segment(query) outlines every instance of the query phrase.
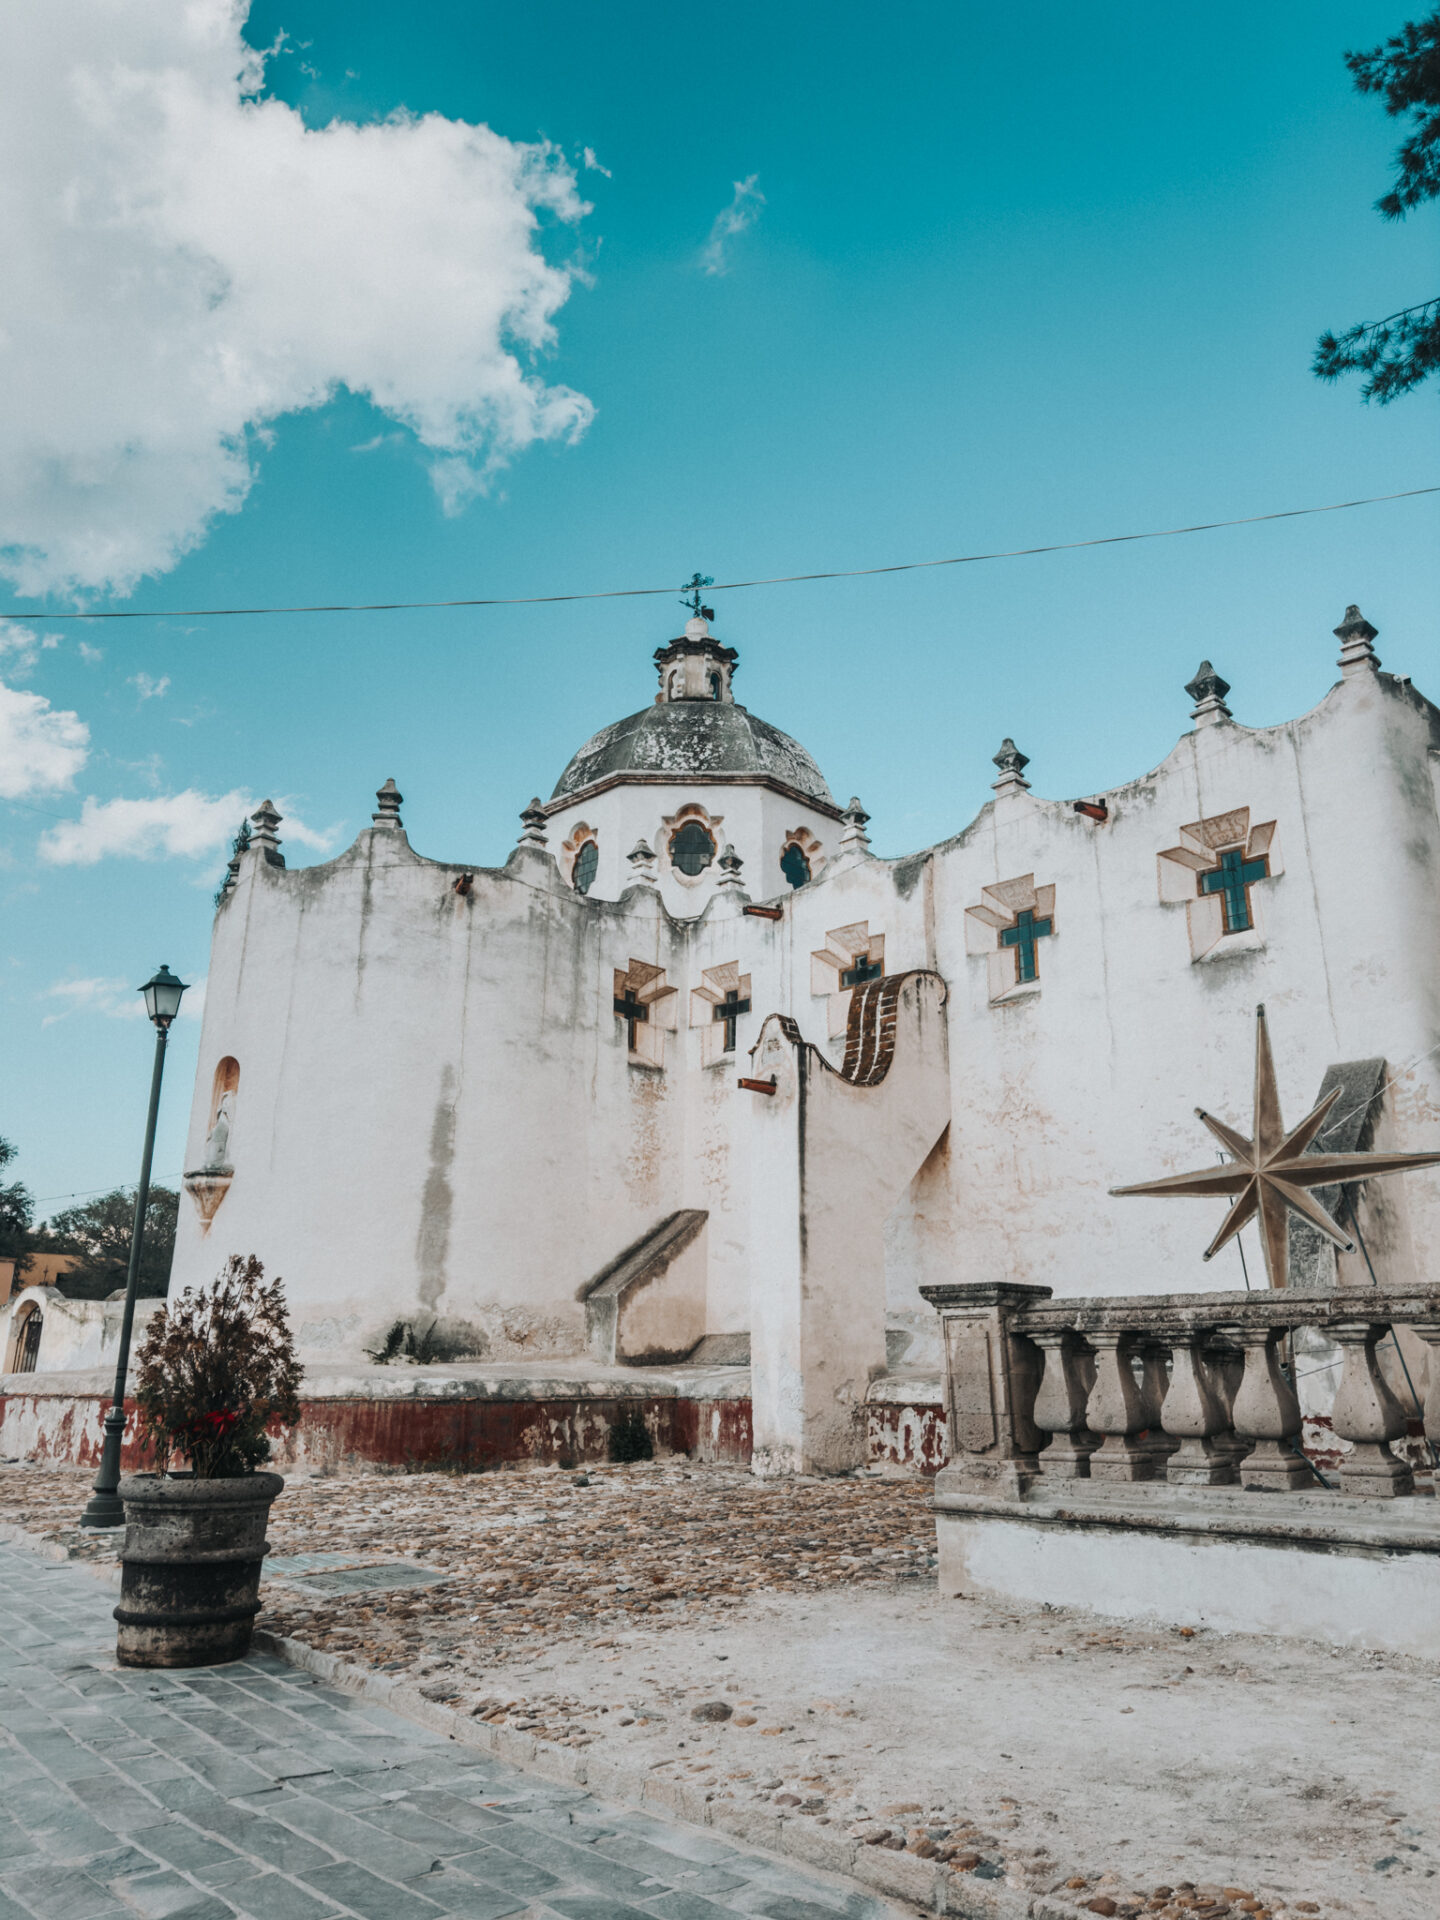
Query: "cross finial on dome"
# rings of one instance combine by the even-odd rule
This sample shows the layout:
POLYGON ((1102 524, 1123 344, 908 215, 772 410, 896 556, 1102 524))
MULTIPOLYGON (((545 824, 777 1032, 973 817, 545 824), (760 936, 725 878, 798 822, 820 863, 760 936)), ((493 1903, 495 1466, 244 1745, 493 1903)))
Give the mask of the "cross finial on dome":
POLYGON ((689 608, 693 617, 708 621, 714 618, 713 610, 701 604, 703 588, 714 585, 713 576, 705 576, 696 571, 684 585, 688 597, 682 597, 681 604, 689 608))

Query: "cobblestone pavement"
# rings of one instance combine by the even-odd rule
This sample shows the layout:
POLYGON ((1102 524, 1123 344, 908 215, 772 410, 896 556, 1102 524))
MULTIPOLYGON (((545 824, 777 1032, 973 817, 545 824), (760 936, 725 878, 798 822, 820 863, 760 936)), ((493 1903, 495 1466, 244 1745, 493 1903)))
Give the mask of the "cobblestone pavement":
MULTIPOLYGON (((893 1586, 897 1578, 933 1577, 934 1535, 927 1483, 911 1479, 830 1478, 758 1480, 745 1468, 693 1468, 681 1459, 577 1472, 512 1470, 479 1474, 291 1475, 272 1512, 268 1537, 276 1560, 303 1552, 347 1556, 354 1565, 385 1557, 414 1559, 446 1575, 445 1583, 378 1600, 369 1590, 311 1595, 267 1585, 265 1627, 394 1673, 415 1674, 444 1655, 453 1695, 518 1654, 537 1631, 549 1641, 683 1615, 687 1608, 719 1616, 754 1594, 893 1586)), ((79 1469, 22 1467, 6 1473, 3 1515, 85 1557, 112 1550, 77 1527, 91 1475, 79 1469)))
POLYGON ((83 1570, 0 1546, 0 1720, 6 1754, 0 1808, 0 1920, 226 1920, 237 1913, 258 1920, 441 1920, 498 1920, 511 1913, 574 1920, 894 1920, 896 1909, 690 1828, 602 1804, 580 1790, 547 1785, 260 1655, 229 1666, 174 1673, 118 1670, 114 1661, 113 1592, 83 1570))
MULTIPOLYGON (((757 1482, 745 1472, 664 1462, 570 1473, 539 1469, 472 1475, 292 1476, 272 1515, 262 1627, 402 1688, 490 1728, 509 1758, 563 1753, 619 1768, 607 1790, 640 1799, 644 1782, 704 1797, 707 1819, 739 1810, 790 1828, 886 1851, 897 1872, 883 1879, 807 1845, 803 1855, 895 1894, 926 1864, 946 1885, 1063 1899, 1099 1913, 1170 1920, 1290 1920, 1347 1913, 1373 1920, 1430 1920, 1440 1872, 1440 1830, 1433 1819, 1436 1761, 1423 1705, 1436 1676, 1427 1663, 1149 1624, 1124 1627, 1067 1611, 941 1600, 935 1591, 925 1487, 895 1479, 757 1482)), ((80 1557, 114 1557, 115 1543, 78 1530, 88 1472, 29 1466, 6 1471, 0 1513, 80 1557)), ((660 1920, 722 1920, 691 1905, 660 1920)), ((746 1839, 779 1846, 766 1830, 740 1825, 746 1839)), ((294 1690, 291 1670, 264 1668, 294 1690)))

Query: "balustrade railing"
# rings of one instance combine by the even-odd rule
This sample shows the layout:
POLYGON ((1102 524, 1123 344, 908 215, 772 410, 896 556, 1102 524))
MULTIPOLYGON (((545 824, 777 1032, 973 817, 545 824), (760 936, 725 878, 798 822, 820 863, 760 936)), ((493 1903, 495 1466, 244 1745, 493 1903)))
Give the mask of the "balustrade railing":
POLYGON ((1402 1404, 1382 1369, 1378 1349, 1396 1327, 1411 1328, 1429 1348, 1429 1376, 1422 1421, 1433 1458, 1440 1458, 1440 1288, 1329 1290, 1056 1299, 1046 1287, 1000 1284, 923 1287, 922 1294, 941 1315, 945 1344, 952 1473, 974 1488, 1014 1495, 1049 1480, 1320 1491, 1326 1483, 1301 1450, 1302 1413, 1287 1355, 1290 1335, 1303 1328, 1321 1329, 1342 1352, 1340 1379, 1331 1418, 1337 1438, 1349 1444, 1339 1466, 1340 1492, 1387 1499, 1415 1492, 1413 1469, 1393 1449, 1418 1411, 1402 1404))

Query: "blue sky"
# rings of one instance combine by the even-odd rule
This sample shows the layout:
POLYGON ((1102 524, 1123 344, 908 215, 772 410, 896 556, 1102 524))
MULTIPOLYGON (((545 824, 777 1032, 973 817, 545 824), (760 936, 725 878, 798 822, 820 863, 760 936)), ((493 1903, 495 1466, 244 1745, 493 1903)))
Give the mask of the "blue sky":
MULTIPOLYGON (((73 45, 34 0, 3 64, 27 100, 70 102, 88 69, 84 127, 22 156, 54 312, 95 315, 91 334, 25 334, 14 286, 1 305, 0 395, 29 438, 0 457, 0 535, 20 629, 0 626, 0 680, 37 699, 51 758, 0 807, 0 1125, 45 1213, 70 1194, 134 1180, 148 1071, 148 1029, 121 1011, 157 961, 204 979, 223 797, 272 795, 308 835, 291 862, 324 858, 367 824, 375 786, 394 775, 415 846, 440 858, 503 861, 523 807, 590 732, 651 698, 650 652, 684 617, 667 599, 445 613, 46 624, 76 605, 149 608, 547 593, 864 566, 1262 513, 1440 482, 1434 392, 1378 410, 1308 374, 1315 334, 1434 294, 1434 211, 1394 228, 1373 213, 1398 130, 1352 90, 1340 56, 1399 25, 1396 0, 1165 9, 1137 5, 674 6, 255 4, 245 35, 270 54, 261 97, 242 107, 193 47, 194 111, 145 126, 147 181, 164 180, 175 258, 222 263, 183 317, 174 276, 147 268, 154 237, 105 229, 84 259, 57 239, 66 180, 141 163, 106 130, 113 61, 164 68, 180 9, 161 0, 99 50, 77 7, 73 45), (545 187, 523 232, 497 160, 542 141, 545 187), (293 114, 254 120, 263 99, 297 110, 309 130, 419 115, 384 138, 305 143, 293 114), (152 389, 156 340, 215 382, 169 405, 173 373, 152 389), (473 152, 445 121, 492 128, 494 148, 473 152), (506 364, 531 382, 515 426, 506 364), (499 321, 481 314, 490 284, 511 290, 499 321)), ((863 796, 878 852, 898 855, 957 830, 983 803, 1002 734, 1027 751, 1037 793, 1089 794, 1152 766, 1188 723, 1183 684, 1204 654, 1231 680, 1237 718, 1267 724, 1311 707, 1334 678, 1332 628, 1355 600, 1381 629, 1381 657, 1437 692, 1435 500, 1139 545, 718 597, 717 629, 742 652, 738 697, 809 746, 839 797, 863 796)), ((178 1175, 197 1028, 177 1030, 156 1171, 178 1175)))

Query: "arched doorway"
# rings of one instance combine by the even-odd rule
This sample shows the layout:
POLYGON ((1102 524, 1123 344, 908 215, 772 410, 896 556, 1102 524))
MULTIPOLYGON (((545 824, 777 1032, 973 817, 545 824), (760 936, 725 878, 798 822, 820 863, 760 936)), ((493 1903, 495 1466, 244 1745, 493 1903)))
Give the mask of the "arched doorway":
POLYGON ((34 1301, 22 1305, 17 1311, 12 1326, 10 1349, 7 1359, 7 1371, 19 1373, 36 1371, 40 1341, 43 1325, 43 1315, 34 1301))

